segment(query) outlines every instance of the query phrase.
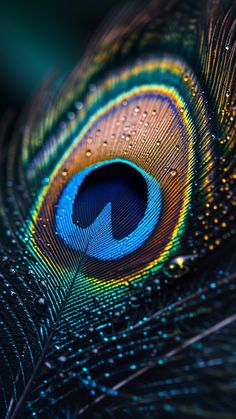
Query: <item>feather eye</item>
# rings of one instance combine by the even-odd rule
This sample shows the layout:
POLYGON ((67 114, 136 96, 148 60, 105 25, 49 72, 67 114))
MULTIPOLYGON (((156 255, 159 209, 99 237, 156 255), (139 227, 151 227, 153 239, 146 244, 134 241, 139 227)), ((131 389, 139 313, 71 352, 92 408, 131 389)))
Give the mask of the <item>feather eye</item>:
POLYGON ((52 411, 55 417, 106 417, 108 407, 110 417, 126 417, 127 412, 133 417, 168 417, 169 413, 182 417, 216 415, 218 408, 212 407, 213 380, 218 376, 224 377, 218 389, 220 405, 233 412, 226 388, 234 389, 233 378, 222 369, 212 372, 212 368, 232 359, 233 332, 224 336, 222 330, 229 330, 234 320, 234 275, 227 275, 223 261, 215 270, 210 261, 219 253, 229 266, 231 262, 227 246, 231 246, 235 236, 234 218, 235 160, 233 156, 235 135, 235 35, 234 6, 228 3, 208 0, 204 14, 202 1, 193 7, 192 1, 170 1, 149 2, 144 9, 138 5, 123 12, 97 36, 79 66, 59 88, 43 91, 27 115, 26 121, 10 143, 2 169, 5 186, 1 187, 2 269, 1 352, 4 364, 1 392, 1 406, 7 417, 48 417, 52 411), (217 331, 223 335, 216 345, 212 336, 217 331), (202 267, 207 259, 209 266, 204 271, 202 267), (199 343, 203 338, 207 341, 205 346, 199 343), (190 404, 194 402, 197 408, 193 410, 190 404), (101 414, 96 410, 99 403, 101 414))
MULTIPOLYGON (((98 278, 121 282, 124 275, 127 280, 134 278, 142 272, 156 271, 168 257, 176 251, 184 240, 183 232, 186 228, 186 217, 193 198, 193 184, 199 179, 198 190, 200 191, 209 172, 213 178, 214 172, 209 162, 212 158, 212 131, 202 95, 196 93, 200 88, 187 66, 177 60, 164 57, 159 59, 148 58, 140 64, 131 65, 104 80, 85 100, 83 115, 74 121, 74 139, 57 164, 38 197, 31 225, 32 239, 37 251, 44 253, 49 263, 53 261, 60 266, 69 266, 78 253, 84 253, 92 259, 85 262, 85 272, 98 278), (64 248, 64 254, 58 262, 58 253, 54 252, 54 248, 64 248), (114 230, 120 239, 114 239, 114 230), (74 213, 77 205, 77 219, 74 213), (42 241, 42 228, 44 236, 42 241)), ((34 159, 38 160, 45 151, 44 147, 34 159)), ((185 249, 188 254, 192 249, 185 249)))

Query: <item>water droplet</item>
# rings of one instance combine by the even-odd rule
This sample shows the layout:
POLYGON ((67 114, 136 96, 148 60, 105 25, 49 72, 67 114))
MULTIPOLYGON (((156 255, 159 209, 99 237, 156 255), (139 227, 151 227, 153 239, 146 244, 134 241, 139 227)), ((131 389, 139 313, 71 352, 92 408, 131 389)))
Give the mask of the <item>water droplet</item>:
POLYGON ((75 113, 70 111, 68 114, 68 119, 73 120, 75 119, 75 113))
POLYGON ((44 364, 47 368, 51 369, 53 367, 51 363, 47 361, 46 360, 44 364))
POLYGON ((170 278, 179 278, 188 273, 189 272, 191 267, 199 256, 197 255, 185 255, 183 256, 179 256, 171 260, 164 266, 163 270, 164 274, 170 278))
POLYGON ((47 289, 47 287, 48 287, 46 282, 44 280, 40 280, 39 283, 41 288, 42 286, 43 289, 47 289))
POLYGON ((68 175, 68 171, 65 167, 62 172, 62 176, 65 177, 68 175))
POLYGON ((44 185, 45 185, 49 183, 50 178, 48 177, 44 177, 46 178, 43 178, 41 182, 43 186, 44 185))
POLYGON ((79 101, 78 101, 76 102, 75 103, 75 107, 79 112, 83 107, 83 103, 79 101))
POLYGON ((67 359, 65 356, 60 356, 57 358, 59 362, 64 363, 68 360, 67 359))
POLYGON ((175 169, 171 169, 170 172, 171 176, 175 177, 177 174, 177 170, 175 169))
POLYGON ((43 295, 39 295, 41 296, 37 296, 34 301, 34 306, 36 310, 39 314, 45 314, 47 313, 48 305, 46 297, 43 295))
POLYGON ((34 276, 34 271, 31 269, 29 269, 27 273, 29 276, 33 278, 34 276))
POLYGON ((91 155, 92 154, 90 149, 89 148, 86 152, 86 157, 90 157, 91 155))

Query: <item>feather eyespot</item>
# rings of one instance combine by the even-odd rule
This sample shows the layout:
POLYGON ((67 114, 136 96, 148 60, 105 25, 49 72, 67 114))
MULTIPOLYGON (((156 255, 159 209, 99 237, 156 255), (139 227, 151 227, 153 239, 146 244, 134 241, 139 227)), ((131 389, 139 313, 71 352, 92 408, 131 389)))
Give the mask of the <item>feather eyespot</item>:
POLYGON ((70 267, 71 259, 82 253, 91 259, 84 263, 84 269, 87 274, 103 279, 138 276, 140 272, 156 269, 180 246, 193 193, 193 182, 197 172, 207 172, 206 156, 211 156, 211 131, 203 99, 200 95, 196 100, 183 75, 187 73, 191 84, 198 85, 186 64, 171 58, 149 59, 142 66, 134 65, 119 71, 116 76, 109 77, 91 93, 86 98, 82 114, 73 129, 73 140, 52 173, 49 182, 43 189, 36 212, 36 228, 33 233, 34 241, 39 250, 45 250, 47 257, 52 258, 55 253, 42 242, 41 226, 45 219, 50 220, 44 233, 48 238, 46 242, 54 241, 53 248, 62 246, 64 250, 60 258, 60 264, 70 267), (128 211, 131 204, 132 211, 128 211))
POLYGON ((69 247, 77 251, 85 252, 87 255, 103 261, 116 260, 124 257, 141 247, 144 242, 149 238, 159 221, 161 209, 161 191, 158 182, 133 164, 120 159, 107 161, 91 166, 74 176, 64 190, 59 202, 56 217, 56 225, 58 233, 69 247), (92 184, 83 186, 90 174, 92 178, 92 184), (84 222, 85 226, 80 226, 82 218, 84 222), (136 225, 133 231, 132 224, 136 225), (98 214, 98 207, 101 212, 98 214), (115 236, 122 236, 116 239, 115 236), (83 188, 83 193, 79 192, 83 188), (94 217, 94 213, 99 215, 94 217), (152 211, 155 206, 155 212, 152 211))

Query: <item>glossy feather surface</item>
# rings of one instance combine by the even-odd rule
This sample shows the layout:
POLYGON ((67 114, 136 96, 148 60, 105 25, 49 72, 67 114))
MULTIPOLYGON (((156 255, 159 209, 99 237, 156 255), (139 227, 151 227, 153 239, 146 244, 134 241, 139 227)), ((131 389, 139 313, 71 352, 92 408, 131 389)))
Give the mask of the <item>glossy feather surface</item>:
POLYGON ((17 126, 11 138, 2 143, 0 220, 1 244, 0 332, 1 368, 0 396, 1 416, 8 418, 107 418, 191 418, 235 418, 235 397, 236 367, 235 302, 235 98, 235 5, 229 1, 169 1, 132 5, 107 22, 91 43, 83 59, 68 78, 42 90, 17 126))

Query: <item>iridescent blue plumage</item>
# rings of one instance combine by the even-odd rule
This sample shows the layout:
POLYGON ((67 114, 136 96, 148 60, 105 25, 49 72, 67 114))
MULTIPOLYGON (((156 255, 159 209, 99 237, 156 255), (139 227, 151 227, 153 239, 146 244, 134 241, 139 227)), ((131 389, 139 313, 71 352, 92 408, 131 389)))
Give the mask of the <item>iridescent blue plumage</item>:
POLYGON ((235 21, 235 6, 227 1, 167 1, 149 2, 144 8, 135 5, 122 13, 97 37, 78 67, 53 96, 53 100, 44 98, 43 105, 32 106, 23 129, 17 131, 4 150, 4 161, 1 168, 1 236, 0 341, 1 369, 0 398, 2 417, 9 418, 81 417, 98 418, 189 418, 194 417, 233 418, 235 409, 234 393, 236 372, 235 351, 235 213, 235 21))
MULTIPOLYGON (((91 166, 75 175, 70 181, 64 190, 58 204, 58 209, 56 215, 56 228, 59 235, 71 248, 79 252, 83 252, 87 255, 102 260, 116 260, 124 257, 142 246, 152 233, 157 226, 160 215, 161 207, 161 192, 159 184, 149 175, 133 164, 127 161, 119 159, 114 159, 91 166), (147 187, 147 199, 145 212, 137 227, 129 234, 119 240, 113 239, 112 224, 112 201, 107 202, 101 212, 89 226, 85 228, 80 227, 74 223, 71 216, 76 196, 83 182, 91 172, 108 165, 113 165, 118 163, 131 166, 144 177, 147 187), (155 213, 153 217, 153 207, 155 207, 155 213)), ((88 208, 84 210, 88 212, 91 206, 91 200, 98 200, 95 190, 94 192, 89 201, 81 201, 79 204, 88 208)), ((132 210, 128 217, 134 218, 136 210, 132 210)), ((117 184, 109 184, 110 189, 114 188, 118 189, 117 184)), ((105 194, 104 186, 102 190, 97 192, 105 194)), ((115 199, 121 199, 119 196, 115 199)), ((128 201, 126 205, 130 205, 128 201)))

